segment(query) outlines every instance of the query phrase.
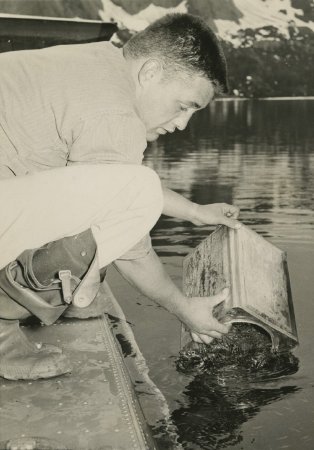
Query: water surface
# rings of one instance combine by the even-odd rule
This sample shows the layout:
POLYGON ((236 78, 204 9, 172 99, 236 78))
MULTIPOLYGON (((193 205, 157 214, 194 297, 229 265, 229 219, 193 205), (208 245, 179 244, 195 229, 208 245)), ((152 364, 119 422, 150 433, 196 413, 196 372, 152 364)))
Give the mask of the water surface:
MULTIPOLYGON (((180 443, 186 449, 314 449, 314 360, 313 356, 314 282, 314 100, 237 100, 217 102, 194 117, 186 131, 163 137, 149 147, 144 163, 158 172, 164 184, 198 203, 226 202, 238 205, 241 209, 240 220, 288 253, 288 261, 300 346, 293 352, 299 359, 299 370, 268 380, 246 380, 233 378, 179 373, 174 363, 179 351, 180 324, 173 316, 120 282, 114 286, 114 291, 122 303, 127 316, 133 325, 135 335, 151 369, 151 376, 167 398, 180 443)), ((212 231, 213 227, 199 227, 172 218, 162 217, 152 233, 155 249, 162 258, 168 271, 180 287, 182 279, 182 258, 212 231)), ((161 449, 167 445, 160 435, 161 449)))

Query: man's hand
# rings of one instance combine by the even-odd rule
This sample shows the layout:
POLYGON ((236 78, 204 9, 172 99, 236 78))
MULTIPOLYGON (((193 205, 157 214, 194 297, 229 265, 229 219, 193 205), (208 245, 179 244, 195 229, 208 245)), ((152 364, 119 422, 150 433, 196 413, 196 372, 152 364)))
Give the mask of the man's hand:
POLYGON ((220 338, 230 330, 230 324, 227 325, 220 322, 213 317, 213 308, 220 303, 227 300, 229 296, 229 289, 226 288, 218 294, 210 297, 201 297, 187 298, 187 302, 181 307, 178 315, 181 321, 184 322, 189 329, 191 333, 192 338, 195 342, 209 344, 213 338, 220 338))
POLYGON ((191 330, 193 339, 199 342, 209 343, 214 338, 218 338, 229 331, 230 326, 221 323, 214 318, 212 313, 214 306, 228 299, 230 289, 226 289, 214 296, 208 297, 198 297, 190 298, 185 296, 176 286, 170 278, 155 252, 151 249, 148 255, 142 258, 135 260, 119 260, 115 261, 115 266, 119 271, 132 285, 136 287, 145 295, 158 303, 172 313, 191 330))
POLYGON ((224 203, 218 203, 214 204, 202 205, 195 204, 193 215, 194 216, 190 221, 196 225, 202 225, 206 224, 215 225, 222 224, 227 226, 231 228, 238 229, 241 227, 241 223, 237 219, 240 211, 238 207, 224 203))
POLYGON ((239 208, 235 206, 224 203, 209 204, 205 205, 200 205, 192 202, 181 195, 167 188, 163 188, 164 202, 163 214, 185 220, 189 220, 196 225, 216 225, 221 224, 237 229, 241 227, 241 223, 236 220, 239 215, 239 208))

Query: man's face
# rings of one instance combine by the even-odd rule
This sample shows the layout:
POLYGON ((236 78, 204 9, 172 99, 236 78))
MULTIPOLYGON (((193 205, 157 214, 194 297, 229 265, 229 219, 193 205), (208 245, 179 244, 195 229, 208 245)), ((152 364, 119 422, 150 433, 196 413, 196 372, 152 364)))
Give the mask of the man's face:
POLYGON ((205 107, 212 99, 214 94, 214 90, 211 82, 205 78, 198 75, 186 77, 179 76, 165 79, 157 69, 157 73, 153 71, 143 79, 138 91, 137 102, 137 108, 140 116, 146 127, 148 141, 154 141, 162 134, 172 132, 176 129, 183 130, 187 125, 191 117, 194 112, 205 107))

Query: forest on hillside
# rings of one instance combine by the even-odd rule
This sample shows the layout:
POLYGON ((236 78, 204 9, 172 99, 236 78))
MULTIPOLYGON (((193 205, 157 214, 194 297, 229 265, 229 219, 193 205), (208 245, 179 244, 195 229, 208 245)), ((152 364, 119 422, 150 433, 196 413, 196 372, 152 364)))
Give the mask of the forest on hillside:
MULTIPOLYGON (((224 49, 228 63, 230 91, 238 95, 248 97, 289 96, 314 96, 314 33, 308 29, 304 29, 298 30, 298 34, 292 35, 289 40, 283 38, 276 40, 255 41, 254 37, 256 30, 246 30, 245 33, 250 39, 250 45, 245 45, 235 48, 228 42, 223 42, 224 49)), ((276 30, 269 30, 271 31, 276 34, 276 30)))

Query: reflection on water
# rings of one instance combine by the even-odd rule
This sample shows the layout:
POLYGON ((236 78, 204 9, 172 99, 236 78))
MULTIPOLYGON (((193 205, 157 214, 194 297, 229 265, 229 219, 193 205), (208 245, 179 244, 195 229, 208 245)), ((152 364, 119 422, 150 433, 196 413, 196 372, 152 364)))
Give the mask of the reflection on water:
POLYGON ((252 388, 236 382, 229 384, 217 379, 213 379, 210 374, 203 374, 195 377, 191 383, 186 387, 185 394, 187 398, 185 405, 173 412, 172 418, 177 428, 183 448, 200 449, 219 449, 242 442, 241 425, 249 420, 257 414, 263 406, 273 403, 298 391, 296 386, 285 386, 273 389, 263 388, 252 388))
POLYGON ((272 389, 268 388, 267 381, 289 376, 297 372, 299 360, 287 349, 280 353, 271 351, 271 338, 262 330, 254 326, 239 324, 234 324, 230 333, 219 340, 215 339, 209 346, 204 345, 188 344, 181 352, 176 362, 177 368, 180 372, 187 373, 192 372, 194 377, 184 390, 185 401, 183 405, 173 411, 172 419, 178 430, 180 441, 186 448, 190 448, 191 443, 199 445, 203 449, 214 449, 242 442, 241 425, 249 420, 257 414, 263 406, 273 403, 300 390, 298 386, 278 386, 272 389))
MULTIPOLYGON (((185 449, 251 448, 256 449, 313 449, 313 432, 314 414, 312 405, 314 384, 312 351, 313 329, 310 316, 313 312, 313 275, 314 237, 314 129, 313 125, 314 101, 237 100, 216 102, 194 117, 186 131, 162 137, 148 148, 145 164, 155 169, 166 185, 198 203, 226 202, 238 205, 241 209, 240 219, 256 231, 288 251, 292 268, 292 287, 297 296, 294 300, 301 346, 296 351, 301 363, 298 373, 296 364, 287 365, 287 369, 270 375, 271 380, 245 380, 241 377, 207 371, 193 375, 176 372, 174 361, 177 355, 170 352, 168 358, 159 358, 155 353, 150 362, 156 382, 166 395, 172 411, 172 419, 178 431, 179 439, 185 449)), ((177 261, 199 243, 214 228, 206 226, 200 228, 172 218, 162 217, 153 231, 153 242, 158 254, 173 258, 165 258, 167 269, 179 278, 181 269, 173 270, 172 261, 177 261)), ((170 329, 165 336, 165 347, 175 336, 170 329)), ((169 448, 163 442, 159 434, 161 448, 169 448)))
MULTIPOLYGON (((164 137, 153 143, 147 152, 145 163, 156 170, 167 186, 183 194, 190 199, 199 203, 224 202, 237 204, 241 209, 241 220, 259 232, 278 241, 286 239, 297 242, 306 242, 314 238, 314 129, 313 125, 314 101, 242 101, 217 101, 193 118, 187 130, 164 137)), ((209 228, 191 228, 190 224, 184 223, 164 217, 156 227, 154 235, 155 245, 161 254, 181 254, 186 252, 208 234, 209 228)))

